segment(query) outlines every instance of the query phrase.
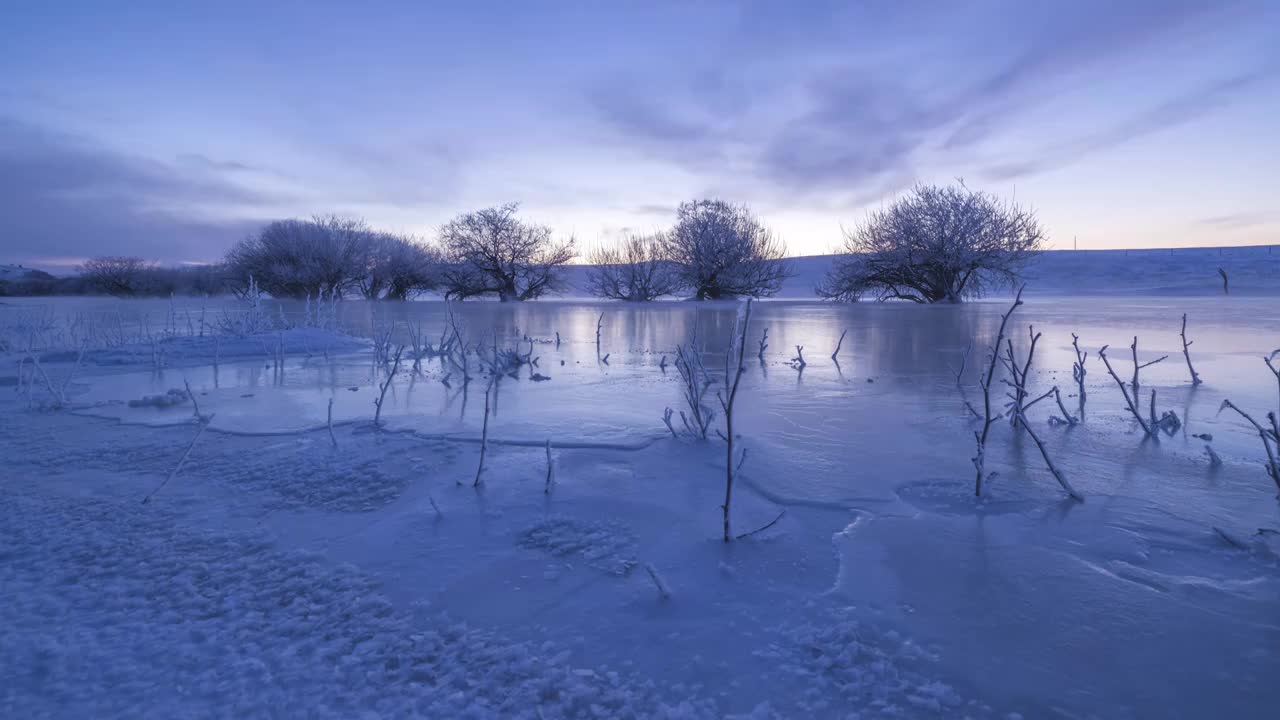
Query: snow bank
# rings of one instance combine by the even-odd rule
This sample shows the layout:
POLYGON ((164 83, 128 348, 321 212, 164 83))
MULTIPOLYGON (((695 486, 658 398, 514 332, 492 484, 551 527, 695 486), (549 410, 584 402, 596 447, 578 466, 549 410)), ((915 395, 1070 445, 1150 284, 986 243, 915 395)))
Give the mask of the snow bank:
POLYGON ((263 537, 192 534, 155 506, 18 494, 9 496, 0 519, 0 582, 6 593, 0 611, 0 717, 311 717, 550 718, 554 717, 717 718, 713 701, 694 700, 688 687, 664 687, 604 668, 577 667, 553 644, 504 641, 493 634, 449 621, 420 606, 417 612, 398 612, 379 592, 377 585, 350 566, 333 568, 306 554, 278 552, 263 537))

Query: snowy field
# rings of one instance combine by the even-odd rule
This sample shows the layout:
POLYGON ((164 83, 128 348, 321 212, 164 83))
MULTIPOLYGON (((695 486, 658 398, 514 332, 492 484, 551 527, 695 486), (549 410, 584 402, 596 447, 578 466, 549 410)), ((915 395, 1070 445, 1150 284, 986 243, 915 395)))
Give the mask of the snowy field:
POLYGON ((1258 434, 1235 413, 1218 413, 1225 398, 1260 419, 1278 407, 1278 384, 1261 357, 1280 346, 1279 284, 1267 285, 1266 266, 1229 297, 1213 286, 1217 266, 1202 262, 1213 291, 1066 297, 1032 288, 1011 322, 1017 351, 1026 351, 1028 323, 1043 333, 1029 382, 1036 395, 1057 384, 1078 425, 1049 424, 1060 411, 1050 399, 1027 411, 1049 454, 1086 501, 1068 500, 1029 439, 1003 419, 993 426, 986 469, 997 472, 980 500, 973 496, 973 423, 952 374, 973 342, 962 380, 969 401, 980 401, 977 376, 1007 300, 941 307, 770 302, 755 305, 733 431, 746 452, 731 508, 735 535, 777 523, 726 545, 720 538, 726 453, 723 441, 671 436, 663 409, 683 410, 673 352, 697 333, 710 370, 721 368, 735 313, 734 304, 468 303, 455 307, 468 342, 517 348, 539 361, 497 381, 490 392, 484 470, 476 488, 488 379, 474 366, 470 384, 443 358, 402 361, 374 427, 375 402, 387 377, 373 338, 408 344, 411 326, 436 345, 446 325, 443 303, 343 304, 328 316, 292 303, 265 308, 272 330, 242 336, 219 329, 243 311, 235 301, 17 300, 0 307, 0 452, 5 468, 0 538, 0 718, 232 717, 1271 718, 1280 704, 1280 507, 1258 434), (1143 411, 1149 389, 1183 424, 1156 442, 1145 438, 1095 352, 1101 345, 1126 381, 1135 334, 1140 362, 1170 357, 1142 371, 1143 411), (1084 412, 1072 378, 1072 332, 1088 354, 1084 412), (1178 332, 1185 311, 1192 359, 1205 384, 1192 387, 1178 332), (203 431, 184 389, 188 383, 208 424, 203 431), (757 340, 767 326, 769 347, 757 358, 757 340), (809 364, 794 368, 797 344, 809 364))

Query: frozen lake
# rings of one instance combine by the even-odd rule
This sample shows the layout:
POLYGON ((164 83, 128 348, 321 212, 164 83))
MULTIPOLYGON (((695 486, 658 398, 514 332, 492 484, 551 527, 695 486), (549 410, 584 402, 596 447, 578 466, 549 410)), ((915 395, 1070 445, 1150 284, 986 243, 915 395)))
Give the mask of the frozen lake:
MULTIPOLYGON (((165 436, 180 451, 191 435, 191 407, 131 407, 128 402, 191 384, 203 413, 217 415, 169 496, 176 518, 221 532, 265 531, 280 550, 305 550, 359 568, 398 609, 421 603, 515 641, 562 643, 573 666, 618 668, 713 706, 712 715, 769 708, 783 716, 891 712, 912 716, 1137 717, 1266 717, 1280 702, 1280 576, 1274 535, 1256 531, 1280 528, 1280 510, 1258 435, 1237 415, 1218 412, 1225 398, 1261 419, 1280 403, 1280 389, 1261 358, 1280 346, 1280 316, 1273 296, 1053 297, 1029 295, 1010 323, 1016 351, 1026 352, 1029 324, 1041 333, 1030 384, 1034 396, 1057 384, 1078 426, 1050 426, 1057 405, 1046 399, 1027 413, 1055 462, 1087 501, 1067 501, 1031 440, 1001 419, 988 446, 987 469, 997 471, 981 501, 973 498, 973 429, 954 375, 972 344, 962 381, 969 400, 981 408, 977 376, 1008 300, 931 307, 869 303, 841 306, 785 301, 755 303, 734 427, 746 452, 734 506, 735 530, 750 530, 787 511, 775 528, 727 546, 718 541, 724 470, 724 443, 674 438, 663 423, 664 408, 682 409, 674 349, 697 335, 709 370, 721 369, 735 304, 465 303, 454 306, 469 343, 531 349, 538 362, 497 383, 491 398, 485 490, 471 490, 485 410, 483 379, 466 384, 439 358, 398 376, 388 391, 381 434, 369 427, 382 378, 367 342, 293 332, 214 342, 212 329, 232 301, 10 301, 0 312, 12 339, 35 318, 62 329, 42 331, 55 377, 75 355, 51 350, 83 336, 173 334, 155 345, 133 342, 87 355, 69 414, 28 410, 15 398, 1 438, 21 477, 67 474, 66 485, 86 482, 82 468, 69 467, 75 432, 102 444, 117 432, 126 444, 165 436), (1095 352, 1105 344, 1115 371, 1128 382, 1135 334, 1141 363, 1169 356, 1142 371, 1142 411, 1153 388, 1159 411, 1175 411, 1183 425, 1157 442, 1145 438, 1095 352), (1072 332, 1088 355, 1084 412, 1072 376, 1072 332), (674 589, 671 601, 658 602, 641 566, 649 562, 674 589), (1178 335, 1186 312, 1192 359, 1205 384, 1193 388, 1178 335), (556 490, 543 493, 546 441, 556 456, 556 490), (330 449, 325 427, 331 399, 339 450, 330 449), (286 345, 283 365, 271 359, 276 341, 286 345), (51 441, 29 437, 44 422, 51 441), (768 328, 768 348, 758 357, 758 340, 768 328), (1207 443, 1224 463, 1210 466, 1207 443), (793 367, 799 345, 808 365, 793 367)), ((338 309, 338 325, 350 335, 409 344, 410 324, 436 344, 446 324, 444 303, 346 303, 338 309)), ((88 480, 110 498, 135 492, 131 480, 88 480)), ((168 472, 137 462, 126 453, 111 474, 168 472)), ((296 325, 306 310, 287 302, 266 315, 296 325)))

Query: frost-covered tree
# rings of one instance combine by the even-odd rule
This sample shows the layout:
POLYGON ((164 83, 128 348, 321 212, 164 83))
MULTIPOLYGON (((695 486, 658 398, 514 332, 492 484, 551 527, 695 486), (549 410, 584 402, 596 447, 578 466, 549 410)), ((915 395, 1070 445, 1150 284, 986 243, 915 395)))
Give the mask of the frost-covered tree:
POLYGON ((88 259, 78 268, 78 272, 91 288, 117 297, 132 297, 144 293, 150 275, 155 265, 140 257, 128 256, 101 256, 88 259))
POLYGON ((574 239, 556 243, 549 227, 525 222, 516 217, 519 204, 511 203, 460 215, 441 228, 440 237, 445 260, 441 284, 448 298, 457 299, 493 295, 503 302, 534 299, 562 285, 561 268, 575 256, 574 239))
POLYGON ((414 239, 390 233, 375 232, 368 234, 364 242, 363 274, 355 281, 360 294, 367 299, 407 300, 420 293, 436 289, 440 284, 443 261, 438 249, 414 239))
POLYGON ((628 235, 619 245, 598 247, 589 252, 588 259, 592 266, 587 275, 587 291, 595 297, 628 301, 649 301, 679 292, 684 286, 679 269, 674 263, 664 257, 664 234, 648 235, 628 235))
POLYGON ((871 292, 880 300, 899 299, 922 303, 959 302, 966 298, 979 296, 993 285, 1013 284, 1026 264, 1043 245, 1044 235, 1033 211, 960 185, 950 186, 919 185, 886 208, 872 212, 863 223, 845 234, 844 255, 814 290, 823 298, 846 302, 854 301, 871 292))
POLYGON ((366 271, 366 252, 372 232, 363 220, 338 217, 330 215, 305 220, 295 219, 275 221, 264 227, 257 235, 241 241, 229 252, 226 261, 229 270, 243 286, 251 274, 260 288, 274 297, 340 296, 353 287, 366 271))
POLYGON ((677 222, 674 228, 663 236, 666 257, 679 267, 679 276, 685 285, 693 290, 698 300, 728 298, 744 296, 760 297, 775 295, 790 272, 790 265, 784 260, 785 245, 772 234, 747 207, 732 204, 722 200, 710 199, 682 203, 677 210, 677 222))

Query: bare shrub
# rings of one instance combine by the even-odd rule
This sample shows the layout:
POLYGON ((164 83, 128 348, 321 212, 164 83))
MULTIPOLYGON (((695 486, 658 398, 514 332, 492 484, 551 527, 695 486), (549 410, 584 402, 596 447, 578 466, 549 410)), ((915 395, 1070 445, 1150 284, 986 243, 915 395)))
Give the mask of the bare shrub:
POLYGON ((227 254, 226 263, 230 272, 242 286, 252 275, 263 291, 274 297, 302 299, 311 296, 340 296, 350 289, 365 272, 365 256, 372 232, 362 220, 329 216, 317 216, 309 220, 294 219, 275 221, 264 227, 257 235, 241 241, 227 254))
POLYGON ((362 296, 368 299, 407 300, 419 294, 437 289, 440 285, 443 262, 442 255, 438 249, 415 239, 390 233, 370 233, 364 239, 362 264, 365 271, 356 278, 356 284, 362 296))
POLYGON ((880 300, 899 299, 922 303, 959 302, 968 297, 978 297, 994 286, 1013 285, 1025 265, 1043 245, 1044 233, 1032 211, 960 185, 952 186, 917 185, 911 192, 888 207, 871 213, 861 225, 846 233, 843 256, 815 289, 822 298, 845 302, 854 301, 871 292, 880 300))
POLYGON ((764 297, 775 295, 792 270, 785 260, 785 245, 773 235, 747 207, 732 204, 722 200, 709 199, 682 203, 677 210, 677 223, 673 229, 661 237, 666 257, 678 266, 678 275, 684 285, 693 290, 697 300, 730 298, 743 296, 764 297))
POLYGON ((651 301, 663 296, 676 294, 685 286, 678 267, 663 256, 664 235, 660 234, 648 235, 628 235, 619 245, 597 247, 588 254, 587 260, 593 267, 588 271, 586 289, 593 297, 638 302, 651 301))
POLYGON ((144 293, 149 272, 155 268, 155 264, 140 257, 132 256, 101 256, 88 259, 78 269, 79 274, 95 289, 116 297, 133 297, 144 293))
POLYGON ((574 257, 574 241, 555 242, 550 227, 528 223, 516 218, 518 204, 512 203, 460 215, 445 225, 440 232, 445 262, 441 282, 450 300, 493 295, 503 302, 531 300, 562 286, 561 268, 574 257))

